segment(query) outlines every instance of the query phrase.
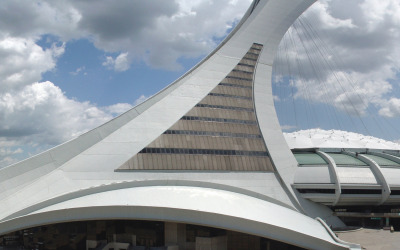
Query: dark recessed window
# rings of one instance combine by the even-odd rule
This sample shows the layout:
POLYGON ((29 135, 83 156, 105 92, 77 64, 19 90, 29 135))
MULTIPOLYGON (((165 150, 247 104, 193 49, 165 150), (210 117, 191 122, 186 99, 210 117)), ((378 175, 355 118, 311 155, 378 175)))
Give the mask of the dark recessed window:
POLYGON ((242 124, 255 125, 257 124, 256 121, 246 120, 230 119, 218 118, 202 117, 188 116, 184 116, 180 119, 183 120, 190 120, 214 122, 233 123, 242 124))
POLYGON ((232 72, 238 72, 246 74, 253 74, 253 72, 246 71, 237 69, 233 69, 232 72))
POLYGON ((341 194, 381 194, 382 192, 382 190, 380 189, 342 189, 341 192, 341 194))
POLYGON ((241 96, 233 95, 226 94, 216 93, 210 93, 207 95, 212 96, 225 97, 230 98, 243 99, 248 100, 252 100, 252 97, 241 96))
POLYGON ((233 76, 226 76, 226 78, 235 79, 239 80, 248 81, 252 82, 252 79, 248 78, 245 78, 233 76))
POLYGON ((146 148, 142 150, 141 149, 140 153, 144 153, 165 154, 200 154, 221 155, 230 155, 251 156, 268 156, 268 153, 264 151, 249 151, 233 150, 211 149, 195 149, 173 148, 146 148))
POLYGON ((226 83, 222 82, 218 84, 221 86, 235 87, 238 88, 252 89, 252 86, 242 85, 238 84, 226 83))
POLYGON ((297 189, 299 192, 304 194, 309 193, 314 193, 329 194, 333 194, 335 193, 335 189, 297 189))

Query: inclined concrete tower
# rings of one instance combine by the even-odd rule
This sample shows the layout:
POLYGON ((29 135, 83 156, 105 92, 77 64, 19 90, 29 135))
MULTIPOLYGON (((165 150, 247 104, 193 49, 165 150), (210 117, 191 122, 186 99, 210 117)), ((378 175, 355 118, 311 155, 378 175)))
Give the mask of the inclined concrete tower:
POLYGON ((297 163, 285 141, 275 112, 271 84, 271 75, 273 60, 282 37, 298 16, 312 4, 315 0, 255 0, 241 21, 228 37, 209 55, 191 70, 148 100, 109 122, 74 139, 38 155, 0 170, 0 235, 26 228, 63 222, 105 219, 131 219, 163 221, 167 223, 191 223, 232 230, 268 238, 306 248, 345 249, 358 246, 339 241, 330 230, 328 225, 340 225, 341 221, 331 215, 330 210, 324 206, 304 200, 292 186, 297 163))

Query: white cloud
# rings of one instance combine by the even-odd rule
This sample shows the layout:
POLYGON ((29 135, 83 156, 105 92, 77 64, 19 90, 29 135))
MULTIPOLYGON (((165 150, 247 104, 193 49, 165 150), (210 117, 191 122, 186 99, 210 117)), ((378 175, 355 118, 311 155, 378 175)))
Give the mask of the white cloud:
POLYGON ((108 56, 107 55, 106 60, 102 65, 120 72, 128 70, 130 66, 129 63, 128 58, 128 54, 130 53, 122 53, 115 58, 115 59, 110 56, 108 56))
POLYGON ((348 28, 354 28, 355 26, 350 18, 346 19, 342 19, 333 17, 329 12, 329 6, 325 1, 325 4, 321 2, 317 2, 311 7, 315 14, 319 20, 321 25, 323 25, 325 29, 329 29, 348 28))
POLYGON ((64 43, 59 46, 54 44, 50 49, 44 49, 37 45, 33 39, 26 38, 6 37, 4 38, 0 38, 0 56, 2 59, 0 62, 0 91, 5 91, 13 89, 19 89, 24 86, 40 80, 41 78, 41 74, 54 68, 56 64, 56 58, 64 52, 64 43))
POLYGON ((13 150, 9 148, 1 148, 0 151, 0 157, 8 155, 12 155, 21 153, 24 151, 20 148, 16 148, 18 149, 13 150))
POLYGON ((109 113, 114 115, 118 115, 123 113, 127 111, 133 107, 131 104, 125 103, 119 103, 112 105, 105 108, 104 109, 109 113))
POLYGON ((66 97, 59 87, 50 82, 38 82, 31 85, 26 86, 20 90, 12 93, 9 92, 0 94, 0 116, 8 122, 0 124, 0 129, 2 137, 8 137, 12 138, 19 137, 30 137, 34 141, 43 144, 48 144, 52 145, 63 142, 88 130, 112 118, 111 115, 96 107, 88 102, 79 102, 66 97))
POLYGON ((275 95, 273 95, 273 99, 275 102, 279 102, 281 100, 279 96, 275 95))
POLYGON ((0 116, 2 120, 7 122, 0 123, 0 167, 18 160, 23 152, 19 145, 24 145, 30 148, 30 152, 38 152, 71 139, 81 134, 102 124, 132 107, 130 104, 122 103, 104 107, 98 107, 89 102, 80 102, 66 97, 59 87, 48 81, 46 82, 39 82, 28 85, 19 90, 12 92, 0 93, 0 116))
POLYGON ((365 15, 368 20, 368 25, 370 29, 374 29, 379 24, 386 21, 384 19, 389 19, 391 23, 399 25, 400 23, 400 2, 396 0, 366 0, 360 5, 365 15))
POLYGON ((82 38, 91 40, 96 47, 106 52, 120 53, 121 58, 110 58, 110 62, 118 72, 127 70, 132 61, 143 61, 152 67, 175 70, 181 68, 178 59, 183 57, 188 58, 194 58, 205 54, 216 46, 215 38, 222 38, 234 22, 239 20, 250 4, 251 0, 239 1, 224 0, 216 1, 172 1, 158 0, 152 1, 130 0, 121 0, 117 2, 104 0, 99 0, 94 3, 85 1, 53 1, 47 0, 26 2, 21 0, 3 0, 0 10, 0 33, 16 37, 24 37, 36 39, 45 34, 50 34, 54 35, 63 41, 82 38), (25 18, 17 18, 21 15, 25 18))
POLYGON ((70 72, 70 74, 75 76, 81 73, 82 71, 84 75, 88 75, 86 74, 88 73, 84 72, 85 68, 85 66, 83 66, 78 68, 74 71, 70 72))
POLYGON ((382 101, 380 104, 381 108, 379 111, 379 114, 386 117, 391 117, 400 116, 400 99, 398 98, 393 97, 386 101, 382 101))
POLYGON ((400 116, 396 95, 400 95, 393 84, 399 81, 400 65, 400 17, 400 3, 396 0, 388 0, 380 1, 376 0, 354 1, 337 0, 333 1, 327 0, 315 3, 286 35, 280 47, 280 55, 278 54, 275 65, 276 69, 274 78, 279 86, 283 75, 291 74, 296 76, 293 86, 297 89, 295 96, 315 103, 325 103, 352 115, 365 115, 369 112, 369 107, 374 106, 374 110, 379 110, 379 114, 389 117, 400 116), (298 35, 302 36, 300 40, 298 35))

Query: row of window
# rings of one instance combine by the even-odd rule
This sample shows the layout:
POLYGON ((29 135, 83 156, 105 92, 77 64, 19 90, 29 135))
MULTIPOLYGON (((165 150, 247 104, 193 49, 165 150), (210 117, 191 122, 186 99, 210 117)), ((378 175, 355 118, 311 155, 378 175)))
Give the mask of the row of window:
POLYGON ((239 107, 227 106, 218 105, 202 104, 197 104, 196 107, 201 107, 210 108, 221 109, 234 110, 241 111, 254 112, 254 109, 250 108, 239 107))
POLYGON ((239 77, 233 76, 226 76, 226 78, 235 79, 239 80, 248 81, 252 82, 252 79, 239 77))
POLYGON ((252 86, 247 86, 238 84, 224 83, 223 84, 222 82, 218 84, 222 86, 236 87, 241 88, 252 89, 252 86))
POLYGON ((244 156, 268 156, 268 153, 264 151, 251 151, 231 150, 209 149, 196 149, 174 148, 144 148, 138 153, 143 153, 143 154, 147 153, 160 154, 199 154, 204 155, 202 154, 213 155, 223 155, 244 156))
POLYGON ((259 54, 258 53, 248 52, 246 54, 254 55, 258 56, 259 54))
POLYGON ((381 194, 382 192, 382 190, 380 189, 341 189, 341 194, 381 194))
POLYGON ((191 116, 184 116, 180 119, 184 120, 203 121, 210 122, 214 122, 231 123, 244 124, 251 125, 255 125, 257 124, 256 121, 246 120, 231 119, 221 118, 202 117, 191 116))
POLYGON ((233 95, 226 94, 216 93, 210 93, 207 95, 212 96, 227 97, 232 98, 243 99, 248 100, 252 100, 252 97, 241 96, 233 95))
MULTIPOLYGON (((379 189, 341 189, 341 194, 381 194, 383 190, 379 189)), ((316 193, 333 194, 335 193, 335 189, 296 189, 301 193, 316 193)))
POLYGON ((253 134, 236 133, 226 132, 221 132, 205 131, 201 131, 183 130, 168 130, 163 133, 165 134, 169 134, 188 135, 207 136, 227 137, 244 138, 261 138, 261 135, 253 134))
POLYGON ((257 50, 262 50, 260 49, 264 46, 261 44, 257 43, 253 43, 254 45, 250 48, 257 50), (261 48, 256 48, 259 47, 261 48), (257 46, 254 46, 255 45, 257 46))
POLYGON ((243 63, 238 63, 239 66, 245 66, 253 68, 256 66, 252 65, 243 63))
POLYGON ((244 59, 252 61, 257 61, 257 59, 247 57, 243 57, 243 59, 244 59))
POLYGON ((335 189, 296 189, 300 192, 299 193, 305 194, 306 193, 311 193, 309 194, 315 193, 332 194, 336 193, 335 192, 335 189))
POLYGON ((248 74, 253 74, 253 72, 246 71, 237 69, 233 69, 232 72, 238 72, 248 74))

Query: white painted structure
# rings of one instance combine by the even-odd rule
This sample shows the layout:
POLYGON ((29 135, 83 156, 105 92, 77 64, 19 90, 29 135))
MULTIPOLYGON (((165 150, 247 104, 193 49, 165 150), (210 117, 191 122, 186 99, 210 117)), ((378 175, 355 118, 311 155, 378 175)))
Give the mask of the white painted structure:
POLYGON ((282 36, 297 17, 315 1, 313 0, 256 0, 235 29, 212 53, 190 71, 153 97, 122 115, 99 127, 68 142, 29 159, 0 170, 0 234, 40 225, 77 220, 108 219, 140 219, 197 224, 237 231, 268 238, 311 249, 340 249, 359 248, 359 246, 343 242, 336 238, 325 223, 316 217, 321 217, 329 224, 340 225, 340 221, 331 215, 331 211, 324 206, 305 200, 293 187, 297 166, 297 162, 285 141, 274 108, 271 84, 271 73, 274 56, 282 36), (147 146, 175 123, 214 89, 221 81, 239 62, 254 43, 262 45, 262 50, 257 62, 253 82, 255 112, 265 144, 274 167, 274 172, 236 171, 171 171, 165 170, 115 171, 121 166, 147 146))
POLYGON ((310 130, 302 130, 290 133, 284 133, 284 137, 288 144, 291 149, 312 148, 364 148, 387 150, 400 150, 400 144, 370 136, 366 136, 358 133, 336 130, 308 129, 310 130))
POLYGON ((308 192, 303 192, 302 197, 324 205, 337 206, 372 205, 376 206, 383 205, 398 205, 400 202, 400 197, 399 193, 400 187, 400 161, 399 152, 400 146, 396 143, 387 141, 369 136, 349 132, 333 130, 327 131, 319 129, 312 129, 310 130, 300 131, 284 134, 289 146, 293 151, 296 156, 308 154, 318 154, 325 162, 321 164, 301 162, 297 168, 294 183, 292 186, 300 191, 308 190, 308 192), (325 192, 330 189, 332 192, 325 192), (335 156, 337 160, 333 159, 335 156))

